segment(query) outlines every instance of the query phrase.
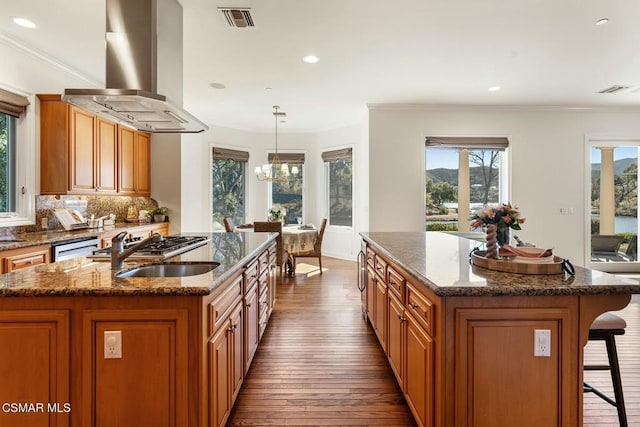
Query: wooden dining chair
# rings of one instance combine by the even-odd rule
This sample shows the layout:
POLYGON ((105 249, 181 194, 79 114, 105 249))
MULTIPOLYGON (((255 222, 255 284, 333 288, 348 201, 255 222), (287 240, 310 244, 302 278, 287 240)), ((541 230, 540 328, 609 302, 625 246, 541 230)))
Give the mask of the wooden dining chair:
POLYGON ((285 257, 286 253, 284 247, 282 237, 282 223, 279 221, 255 221, 254 224, 254 232, 275 232, 279 233, 276 239, 276 263, 280 268, 280 277, 282 277, 284 263, 288 258, 288 256, 285 257))
POLYGON ((233 232, 234 230, 234 223, 233 219, 229 217, 225 217, 223 220, 226 232, 233 232))
POLYGON ((322 275, 322 250, 321 252, 323 238, 325 230, 327 223, 327 217, 322 220, 321 226, 318 232, 318 235, 314 243, 313 249, 309 251, 293 254, 293 264, 294 272, 297 262, 297 258, 308 258, 306 257, 318 258, 320 273, 322 275))

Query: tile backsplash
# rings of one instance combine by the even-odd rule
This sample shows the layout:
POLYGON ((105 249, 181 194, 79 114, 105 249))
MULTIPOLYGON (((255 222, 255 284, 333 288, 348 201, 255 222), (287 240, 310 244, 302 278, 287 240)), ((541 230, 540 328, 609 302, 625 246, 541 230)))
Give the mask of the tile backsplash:
POLYGON ((148 209, 152 207, 158 207, 156 200, 148 197, 114 196, 80 196, 62 195, 58 196, 38 195, 36 198, 36 224, 32 226, 10 227, 12 232, 27 232, 42 231, 42 219, 46 217, 49 230, 63 229, 61 225, 53 213, 55 209, 74 209, 84 216, 91 216, 92 214, 98 217, 112 213, 116 215, 116 222, 123 222, 127 215, 129 208, 133 205, 137 210, 144 209, 148 209))

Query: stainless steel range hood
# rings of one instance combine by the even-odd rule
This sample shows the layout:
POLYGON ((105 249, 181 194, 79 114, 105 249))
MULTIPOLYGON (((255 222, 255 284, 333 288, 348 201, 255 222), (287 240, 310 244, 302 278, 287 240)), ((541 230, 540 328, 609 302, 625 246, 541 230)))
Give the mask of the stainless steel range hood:
MULTIPOLYGON (((159 21, 158 2, 176 0, 106 0, 106 81, 107 89, 66 89, 62 98, 65 101, 103 117, 140 130, 155 133, 197 133, 208 129, 208 127, 182 108, 167 100, 165 96, 156 93, 157 75, 157 26, 159 21)), ((172 18, 175 22, 175 28, 182 28, 181 13, 172 18)), ((181 46, 180 52, 174 59, 182 64, 181 46)), ((167 14, 163 14, 162 23, 168 23, 167 14)))

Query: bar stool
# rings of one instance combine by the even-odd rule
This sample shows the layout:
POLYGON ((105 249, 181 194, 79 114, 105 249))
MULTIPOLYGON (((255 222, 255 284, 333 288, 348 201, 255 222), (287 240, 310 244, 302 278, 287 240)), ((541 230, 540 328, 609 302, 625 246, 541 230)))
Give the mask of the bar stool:
POLYGON ((613 386, 615 401, 597 389, 584 381, 584 392, 592 392, 613 406, 617 408, 620 427, 628 427, 619 366, 615 341, 615 336, 625 334, 626 323, 624 319, 612 313, 604 313, 597 318, 590 327, 589 336, 590 341, 605 341, 609 364, 607 365, 584 365, 584 371, 605 370, 610 371, 613 386))

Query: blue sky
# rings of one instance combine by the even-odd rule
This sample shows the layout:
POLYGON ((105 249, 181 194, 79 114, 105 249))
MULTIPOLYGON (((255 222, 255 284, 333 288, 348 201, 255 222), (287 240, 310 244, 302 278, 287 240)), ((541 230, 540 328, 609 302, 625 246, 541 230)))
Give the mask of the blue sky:
MULTIPOLYGON (((623 147, 615 147, 614 152, 614 161, 617 160, 627 158, 638 158, 638 147, 634 146, 625 146, 623 147)), ((601 151, 594 147, 591 150, 591 163, 596 163, 596 164, 601 162, 601 151)))
MULTIPOLYGON (((426 170, 430 170, 439 168, 456 169, 458 168, 458 153, 454 150, 434 149, 432 150, 428 150, 428 154, 426 154, 426 170)), ((614 160, 617 160, 627 158, 638 158, 638 147, 634 146, 625 146, 623 147, 616 147, 614 151, 614 160)), ((591 149, 591 163, 601 163, 600 150, 595 147, 591 149)))

